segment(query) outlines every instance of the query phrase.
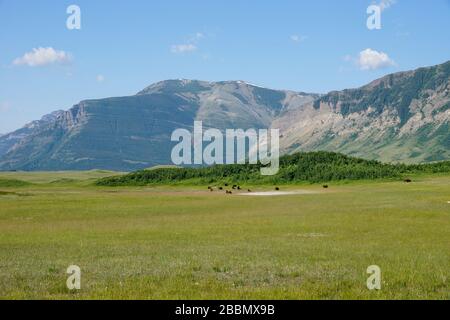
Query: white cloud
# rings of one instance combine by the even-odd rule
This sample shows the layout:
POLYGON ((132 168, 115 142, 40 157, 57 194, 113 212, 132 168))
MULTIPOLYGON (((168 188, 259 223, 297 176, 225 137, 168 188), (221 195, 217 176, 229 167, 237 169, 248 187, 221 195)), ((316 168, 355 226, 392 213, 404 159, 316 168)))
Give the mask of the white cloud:
POLYGON ((356 61, 357 65, 359 66, 361 70, 375 70, 397 65, 395 63, 386 53, 368 48, 360 52, 358 57, 356 61))
POLYGON ((199 32, 198 32, 194 34, 191 38, 190 42, 197 42, 203 39, 204 37, 205 39, 205 35, 203 33, 199 32))
POLYGON ((105 81, 105 77, 102 75, 100 74, 96 76, 96 81, 100 83, 104 82, 105 81))
POLYGON ((189 43, 185 44, 173 45, 171 48, 171 52, 174 53, 185 53, 192 52, 197 50, 197 46, 191 43, 189 43))
POLYGON ((13 62, 13 64, 19 66, 26 65, 31 67, 42 66, 53 64, 64 64, 69 63, 72 59, 71 55, 64 51, 56 50, 51 47, 44 48, 40 47, 38 48, 34 48, 31 52, 25 53, 22 57, 16 58, 13 62))
POLYGON ((302 42, 306 40, 307 38, 307 36, 298 35, 294 34, 296 35, 291 35, 290 38, 292 41, 297 42, 302 42))
POLYGON ((378 5, 381 9, 383 11, 389 8, 396 3, 396 0, 381 0, 378 4, 378 5))
POLYGON ((195 33, 195 34, 188 36, 185 42, 185 43, 173 45, 171 47, 171 52, 176 54, 193 52, 198 50, 198 45, 200 41, 206 38, 205 34, 204 34, 200 32, 195 33))

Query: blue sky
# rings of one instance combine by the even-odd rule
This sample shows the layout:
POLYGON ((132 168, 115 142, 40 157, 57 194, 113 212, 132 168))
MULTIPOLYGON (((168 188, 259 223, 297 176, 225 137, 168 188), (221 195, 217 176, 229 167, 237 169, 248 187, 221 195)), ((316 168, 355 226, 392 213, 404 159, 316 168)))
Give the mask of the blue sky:
POLYGON ((166 79, 182 78, 208 80, 243 80, 266 87, 324 93, 334 90, 360 86, 385 74, 450 61, 450 0, 346 0, 284 1, 230 0, 224 1, 202 0, 157 1, 131 0, 127 1, 89 0, 56 1, 52 0, 0 0, 0 133, 7 133, 56 109, 67 109, 81 100, 134 94, 151 83, 166 79), (366 26, 368 5, 384 3, 381 30, 369 30, 366 26), (81 30, 70 30, 66 28, 67 8, 72 3, 81 8, 81 30))

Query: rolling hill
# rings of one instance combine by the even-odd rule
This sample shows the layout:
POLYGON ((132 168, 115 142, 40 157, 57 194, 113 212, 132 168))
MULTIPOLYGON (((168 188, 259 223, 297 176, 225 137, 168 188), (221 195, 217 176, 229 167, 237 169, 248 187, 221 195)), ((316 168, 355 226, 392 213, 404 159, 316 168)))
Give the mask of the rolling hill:
POLYGON ((280 170, 275 176, 261 176, 258 165, 220 165, 198 168, 159 168, 151 170, 142 170, 125 175, 106 177, 97 181, 97 185, 104 186, 138 186, 153 185, 184 184, 216 185, 235 184, 289 184, 303 182, 309 182, 313 183, 346 180, 381 179, 400 179, 410 174, 426 173, 430 174, 443 173, 450 174, 450 161, 444 161, 435 163, 415 165, 395 164, 386 164, 373 160, 368 160, 352 157, 337 153, 321 151, 320 152, 298 153, 282 156, 280 160, 280 170))

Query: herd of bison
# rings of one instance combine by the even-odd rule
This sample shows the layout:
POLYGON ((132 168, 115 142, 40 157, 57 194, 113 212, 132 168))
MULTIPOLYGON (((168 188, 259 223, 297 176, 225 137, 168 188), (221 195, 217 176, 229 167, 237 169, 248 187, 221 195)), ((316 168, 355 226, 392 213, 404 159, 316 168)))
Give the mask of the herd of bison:
MULTIPOLYGON (((208 190, 211 192, 213 192, 217 190, 221 191, 225 190, 225 193, 232 195, 234 190, 241 191, 242 189, 242 187, 236 184, 231 186, 231 191, 229 188, 229 184, 225 182, 224 186, 215 187, 209 186, 208 185, 208 190)), ((405 183, 410 183, 413 181, 409 178, 404 180, 405 183)), ((324 189, 328 189, 329 187, 330 186, 325 184, 323 187, 324 189)), ((275 191, 280 191, 280 189, 279 187, 275 187, 275 191)), ((247 192, 251 193, 252 191, 251 189, 247 189, 247 192)))

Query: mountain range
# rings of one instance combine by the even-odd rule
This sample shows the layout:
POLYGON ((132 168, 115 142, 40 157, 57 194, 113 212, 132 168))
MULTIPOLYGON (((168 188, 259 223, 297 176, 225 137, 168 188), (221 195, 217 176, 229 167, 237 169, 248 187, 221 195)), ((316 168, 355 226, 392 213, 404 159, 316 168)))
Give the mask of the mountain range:
POLYGON ((183 128, 191 130, 195 120, 203 120, 203 126, 224 130, 228 128, 280 128, 281 153, 322 150, 338 152, 360 157, 388 162, 422 163, 450 159, 450 61, 440 65, 388 75, 360 88, 331 92, 325 95, 263 88, 243 81, 210 82, 194 80, 169 80, 156 83, 132 96, 83 101, 66 111, 56 111, 11 133, 0 136, 0 170, 78 170, 103 169, 129 171, 170 163, 170 152, 175 143, 169 140, 174 129, 183 128))

